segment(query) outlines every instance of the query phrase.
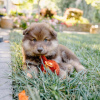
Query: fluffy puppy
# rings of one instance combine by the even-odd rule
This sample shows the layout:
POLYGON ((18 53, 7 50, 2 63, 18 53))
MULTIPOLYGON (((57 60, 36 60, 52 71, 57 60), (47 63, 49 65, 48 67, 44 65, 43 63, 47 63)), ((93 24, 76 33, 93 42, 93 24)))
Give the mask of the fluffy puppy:
POLYGON ((39 66, 41 62, 40 63, 40 59, 39 56, 41 55, 45 55, 47 59, 54 60, 59 64, 60 68, 60 72, 59 77, 64 78, 66 78, 66 75, 71 73, 72 71, 73 73, 73 68, 75 68, 77 72, 84 70, 86 69, 80 64, 79 60, 73 52, 66 47, 58 43, 57 36, 57 34, 48 24, 44 23, 34 23, 29 26, 31 27, 29 27, 23 31, 23 33, 24 37, 22 41, 23 55, 23 61, 24 65, 23 67, 24 71, 26 68, 28 71, 28 77, 33 72, 37 74, 38 74, 38 70, 37 66, 39 66), (25 66, 28 65, 29 67, 25 66))

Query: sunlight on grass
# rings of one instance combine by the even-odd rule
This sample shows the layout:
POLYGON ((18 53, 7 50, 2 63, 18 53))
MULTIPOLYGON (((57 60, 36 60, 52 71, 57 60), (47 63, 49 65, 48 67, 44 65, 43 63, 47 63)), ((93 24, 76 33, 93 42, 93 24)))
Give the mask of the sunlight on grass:
POLYGON ((59 43, 60 43, 66 46, 72 50, 78 57, 83 65, 88 69, 88 71, 87 75, 79 74, 81 73, 76 73, 76 71, 69 77, 72 79, 68 80, 69 79, 62 80, 58 78, 55 74, 50 73, 50 75, 46 74, 43 74, 40 70, 39 77, 37 78, 34 77, 34 72, 32 76, 35 78, 31 79, 26 76, 26 72, 23 72, 22 69, 22 56, 21 49, 22 37, 22 32, 12 31, 10 34, 10 40, 12 55, 12 71, 13 89, 13 96, 14 100, 18 100, 18 93, 22 91, 24 89, 29 97, 29 100, 38 100, 42 99, 40 100, 77 100, 100 100, 100 43, 99 38, 100 40, 100 36, 99 34, 95 35, 89 34, 85 35, 73 34, 62 33, 58 33, 58 37, 59 43))

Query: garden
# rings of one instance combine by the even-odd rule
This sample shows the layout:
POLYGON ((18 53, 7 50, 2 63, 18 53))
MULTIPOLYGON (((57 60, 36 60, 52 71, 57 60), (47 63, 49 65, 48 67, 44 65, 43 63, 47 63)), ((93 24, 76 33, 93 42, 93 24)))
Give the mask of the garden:
POLYGON ((2 17, 0 22, 1 28, 7 28, 11 29, 10 33, 9 34, 9 38, 11 54, 11 63, 10 67, 12 71, 12 73, 9 77, 12 81, 12 94, 13 100, 100 100, 100 15, 100 10, 99 6, 100 4, 99 0, 75 0, 77 1, 71 0, 62 0, 51 0, 47 0, 49 1, 44 3, 46 4, 43 6, 43 0, 27 0, 27 2, 23 2, 23 4, 16 5, 18 10, 10 10, 9 16, 5 13, 5 9, 3 13, 4 18, 2 17), (44 22, 50 24, 55 31, 57 31, 58 39, 59 43, 63 45, 64 45, 70 49, 77 55, 81 62, 83 66, 84 65, 87 70, 87 73, 81 72, 77 73, 74 69, 74 72, 69 75, 70 76, 65 79, 60 79, 56 74, 51 72, 46 74, 42 72, 40 68, 39 69, 39 74, 38 78, 36 78, 34 73, 32 73, 32 78, 27 77, 27 72, 23 71, 22 69, 23 63, 22 48, 23 30, 30 26, 33 22, 37 23, 38 22, 44 22), (24 12, 23 8, 25 9, 29 9, 28 11, 29 12, 24 12), (82 33, 84 32, 87 34, 78 34, 78 32, 82 33), (29 6, 30 4, 31 6, 31 10, 28 8, 29 6), (92 11, 93 15, 90 15, 92 11))

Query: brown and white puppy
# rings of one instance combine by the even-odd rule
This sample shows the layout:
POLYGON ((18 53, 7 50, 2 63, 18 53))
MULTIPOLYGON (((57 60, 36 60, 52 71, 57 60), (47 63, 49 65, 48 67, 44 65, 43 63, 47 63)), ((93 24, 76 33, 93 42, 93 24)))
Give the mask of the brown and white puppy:
POLYGON ((57 34, 48 24, 44 23, 34 23, 31 25, 26 30, 25 29, 23 33, 24 37, 22 42, 23 52, 23 60, 24 64, 23 69, 27 69, 28 71, 28 76, 33 72, 38 73, 38 70, 37 65, 38 67, 40 63, 40 59, 39 57, 40 55, 44 55, 48 58, 46 59, 54 60, 59 64, 60 68, 60 72, 59 77, 64 78, 66 78, 66 74, 68 74, 72 72, 73 70, 73 68, 75 68, 77 72, 84 70, 86 69, 81 65, 81 64, 75 54, 66 47, 60 44, 58 44, 57 35, 57 34), (29 67, 30 65, 30 68, 27 68, 26 65, 26 63, 29 67))

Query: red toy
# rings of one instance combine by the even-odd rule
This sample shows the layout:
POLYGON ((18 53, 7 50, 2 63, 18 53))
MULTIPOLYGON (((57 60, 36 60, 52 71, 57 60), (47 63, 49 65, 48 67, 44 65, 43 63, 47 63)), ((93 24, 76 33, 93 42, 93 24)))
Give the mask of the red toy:
POLYGON ((42 62, 41 66, 41 70, 46 73, 46 70, 44 69, 46 68, 49 68, 52 72, 56 72, 57 75, 59 75, 59 73, 60 69, 58 64, 53 60, 46 60, 48 59, 44 56, 39 57, 41 58, 41 62, 42 62), (44 68, 44 64, 45 66, 45 68, 44 68))

